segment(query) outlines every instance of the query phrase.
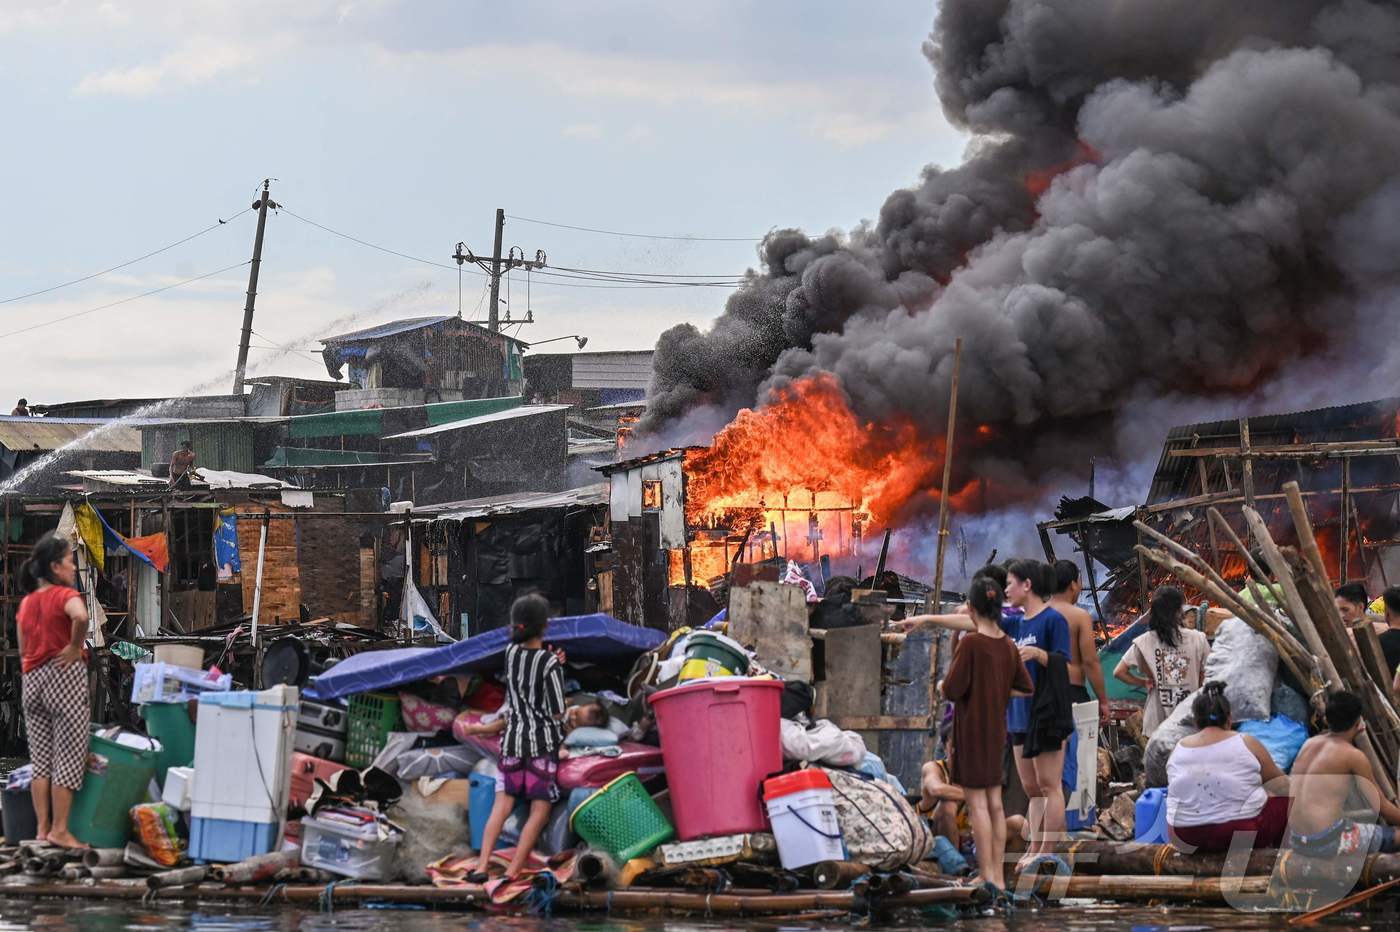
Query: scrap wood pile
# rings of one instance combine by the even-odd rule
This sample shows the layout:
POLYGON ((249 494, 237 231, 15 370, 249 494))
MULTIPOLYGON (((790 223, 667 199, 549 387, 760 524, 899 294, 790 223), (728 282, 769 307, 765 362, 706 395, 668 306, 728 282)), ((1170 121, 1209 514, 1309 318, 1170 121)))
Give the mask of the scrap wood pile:
POLYGON ((1395 775, 1400 757, 1400 721, 1391 696, 1391 681, 1375 631, 1367 624, 1349 630, 1338 614, 1328 576, 1298 484, 1292 481, 1283 487, 1299 544, 1297 548, 1278 546, 1258 512, 1247 506, 1242 510, 1265 566, 1259 565, 1231 526, 1214 507, 1208 510, 1208 520, 1246 559, 1251 574, 1246 584, 1252 598, 1246 600, 1226 583, 1205 559, 1144 523, 1136 526, 1160 547, 1138 545, 1137 552, 1229 610, 1272 645, 1293 684, 1316 705, 1327 690, 1345 689, 1360 697, 1367 728, 1359 740, 1388 799, 1396 799, 1395 775), (1291 626, 1265 607, 1276 601, 1291 626), (1264 590, 1273 586, 1277 600, 1264 590), (1272 577, 1275 583, 1259 582, 1272 577))

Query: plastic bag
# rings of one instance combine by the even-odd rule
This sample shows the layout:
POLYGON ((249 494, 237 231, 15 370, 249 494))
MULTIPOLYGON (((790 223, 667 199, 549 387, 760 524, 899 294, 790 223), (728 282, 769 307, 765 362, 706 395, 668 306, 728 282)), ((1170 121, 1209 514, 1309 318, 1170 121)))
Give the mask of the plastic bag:
POLYGON ((1219 680, 1226 683, 1225 695, 1230 704, 1232 721, 1268 720, 1272 714, 1271 701, 1277 677, 1278 659, 1277 651, 1267 639, 1238 618, 1231 618, 1221 623, 1205 666, 1205 682, 1219 680))
POLYGON ((1308 730, 1304 725, 1287 716, 1279 715, 1267 721, 1254 721, 1242 722, 1237 729, 1240 733, 1253 736, 1263 745, 1279 768, 1286 773, 1290 770, 1293 763, 1303 744, 1308 739, 1308 730))
POLYGON ((782 748, 785 759, 825 764, 840 767, 852 767, 863 762, 867 751, 864 741, 859 734, 841 729, 829 720, 820 720, 807 728, 796 722, 783 718, 780 722, 782 748))
POLYGON ((165 802, 135 805, 131 808, 130 815, 134 833, 151 858, 162 866, 173 867, 183 859, 186 848, 185 841, 179 837, 177 826, 178 817, 175 810, 165 802))

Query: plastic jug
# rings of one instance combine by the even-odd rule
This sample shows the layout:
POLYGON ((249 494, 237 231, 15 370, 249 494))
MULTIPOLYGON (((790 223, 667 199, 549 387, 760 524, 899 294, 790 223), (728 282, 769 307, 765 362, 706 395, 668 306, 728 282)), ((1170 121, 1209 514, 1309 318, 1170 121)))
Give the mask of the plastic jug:
POLYGON ((1135 804, 1135 841, 1157 844, 1167 844, 1167 788, 1155 787, 1144 790, 1135 804))

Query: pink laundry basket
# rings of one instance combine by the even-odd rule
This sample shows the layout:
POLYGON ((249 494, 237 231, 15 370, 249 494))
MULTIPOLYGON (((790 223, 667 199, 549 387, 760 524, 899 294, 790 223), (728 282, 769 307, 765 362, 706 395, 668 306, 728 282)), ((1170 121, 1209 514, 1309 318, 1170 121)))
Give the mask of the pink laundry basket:
POLYGON ((685 841, 704 837, 762 831, 769 825, 757 792, 764 778, 782 769, 780 719, 783 684, 776 680, 718 678, 698 681, 656 693, 649 700, 655 712, 678 839, 685 841))

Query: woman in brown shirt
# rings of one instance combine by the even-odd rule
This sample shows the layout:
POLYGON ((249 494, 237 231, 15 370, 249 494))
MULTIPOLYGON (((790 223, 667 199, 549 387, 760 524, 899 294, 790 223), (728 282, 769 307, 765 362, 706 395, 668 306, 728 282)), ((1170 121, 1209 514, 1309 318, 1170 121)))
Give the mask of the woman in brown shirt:
POLYGON ((1003 867, 1007 839, 1002 801, 1002 762, 1006 736, 1006 710, 1012 695, 1027 696, 1033 692, 1033 685, 1016 646, 1000 628, 1003 592, 997 582, 988 577, 976 577, 969 586, 968 602, 975 628, 961 637, 943 684, 943 696, 953 702, 951 781, 964 788, 970 825, 975 842, 981 879, 998 893, 1005 890, 1003 867))

